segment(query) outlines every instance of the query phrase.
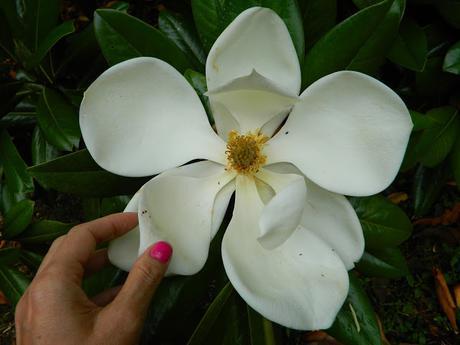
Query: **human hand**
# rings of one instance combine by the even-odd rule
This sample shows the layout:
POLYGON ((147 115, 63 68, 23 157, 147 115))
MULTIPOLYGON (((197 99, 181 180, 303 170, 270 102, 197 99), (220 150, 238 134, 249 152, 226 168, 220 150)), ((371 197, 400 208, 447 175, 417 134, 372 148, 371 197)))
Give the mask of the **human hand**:
POLYGON ((110 289, 91 299, 86 296, 81 286, 83 276, 95 273, 108 263, 107 249, 95 250, 97 244, 111 240, 124 234, 137 225, 137 213, 119 213, 76 226, 67 234, 54 241, 37 272, 36 276, 18 303, 15 316, 17 340, 17 345, 59 344, 120 345, 137 344, 148 307, 155 291, 163 277, 173 250, 166 242, 157 242, 138 258, 130 272, 123 286, 110 289))

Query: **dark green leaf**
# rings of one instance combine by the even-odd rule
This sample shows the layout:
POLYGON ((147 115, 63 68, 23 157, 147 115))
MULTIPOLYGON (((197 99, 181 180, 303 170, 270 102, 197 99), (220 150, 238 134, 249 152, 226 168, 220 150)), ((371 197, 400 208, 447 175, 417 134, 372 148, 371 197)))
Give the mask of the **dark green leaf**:
POLYGON ((459 75, 460 73, 460 41, 459 41, 450 47, 444 59, 443 65, 443 69, 444 71, 459 75))
POLYGON ((199 41, 196 30, 192 23, 191 23, 181 16, 172 13, 166 10, 160 12, 158 22, 159 29, 172 41, 186 54, 187 58, 191 60, 196 68, 203 71, 203 67, 206 62, 206 55, 200 41, 199 41))
POLYGON ((247 305, 249 328, 250 335, 251 345, 275 345, 279 343, 275 334, 274 326, 271 321, 268 320, 247 305))
POLYGON ((24 84, 20 81, 15 81, 13 82, 5 82, 0 84, 0 118, 7 113, 13 109, 20 100, 20 96, 16 96, 18 92, 24 84))
POLYGON ((209 51, 216 39, 229 24, 243 11, 251 7, 257 6, 270 8, 276 12, 284 21, 289 31, 300 61, 304 60, 305 42, 302 21, 302 17, 296 0, 198 0, 192 0, 192 7, 195 23, 202 42, 206 50, 209 51))
POLYGON ((443 104, 447 104, 449 96, 456 83, 456 76, 442 70, 443 58, 439 56, 436 56, 428 59, 423 72, 416 72, 415 88, 419 97, 422 97, 425 103, 443 104))
POLYGON ((34 201, 26 199, 14 205, 10 209, 5 216, 5 228, 3 234, 6 239, 11 239, 15 237, 24 231, 30 223, 32 219, 34 208, 34 201))
POLYGON ((458 29, 460 29, 460 2, 457 0, 435 0, 434 3, 440 13, 449 24, 458 29))
POLYGON ((439 124, 434 118, 418 112, 416 111, 411 110, 410 113, 412 121, 414 125, 412 131, 418 131, 426 129, 431 128, 439 124))
POLYGON ((20 252, 20 256, 22 260, 23 261, 29 266, 35 270, 39 267, 44 257, 41 255, 34 252, 29 251, 22 249, 20 252))
POLYGON ((405 0, 385 0, 375 5, 365 8, 337 25, 319 40, 307 54, 303 67, 303 85, 307 86, 323 76, 339 70, 354 70, 369 73, 374 73, 384 60, 384 57, 393 43, 398 31, 400 19, 405 7, 405 0))
POLYGON ((6 1, 0 1, 0 8, 4 11, 14 37, 22 41, 25 46, 31 51, 36 51, 40 43, 53 28, 57 25, 59 16, 59 0, 32 0, 16 1, 8 0, 6 1))
POLYGON ((12 267, 6 266, 2 264, 0 266, 0 289, 5 295, 10 302, 15 306, 16 305, 30 283, 30 279, 23 273, 12 267))
POLYGON ((374 5, 379 2, 381 1, 379 0, 352 0, 355 5, 360 9, 361 9, 374 5))
POLYGON ((426 115, 436 122, 436 125, 424 130, 417 143, 417 154, 421 163, 428 167, 433 167, 441 163, 447 156, 451 150, 459 132, 460 132, 460 117, 457 109, 447 106, 430 110, 426 115))
POLYGON ((376 195, 376 196, 360 198, 350 198, 350 201, 355 209, 362 225, 366 244, 366 250, 377 250, 383 247, 390 246, 397 246, 408 238, 412 231, 412 225, 409 219, 402 209, 392 203, 384 197, 376 195))
POLYGON ((380 332, 372 305, 366 293, 358 280, 353 273, 350 273, 350 285, 348 297, 331 328, 326 331, 339 341, 345 344, 356 345, 381 345, 380 332))
POLYGON ((358 264, 356 265, 357 270, 366 275, 372 277, 397 278, 405 276, 409 274, 407 263, 400 249, 396 247, 387 247, 379 250, 375 250, 371 253, 365 252, 358 264))
POLYGON ((122 271, 111 265, 110 265, 97 272, 97 273, 85 278, 83 282, 83 288, 88 297, 92 297, 97 295, 105 290, 118 285, 121 284, 126 274, 122 271))
POLYGON ((33 55, 31 59, 27 63, 27 67, 32 68, 37 66, 56 43, 64 37, 74 32, 75 28, 73 21, 66 21, 56 27, 50 32, 47 35, 40 43, 37 50, 33 55))
POLYGON ((4 248, 0 249, 0 262, 2 265, 6 265, 11 266, 17 263, 20 259, 20 255, 21 251, 19 248, 10 247, 8 248, 4 248))
POLYGON ((6 183, 9 191, 12 195, 19 195, 21 196, 27 193, 33 192, 34 188, 33 181, 27 170, 27 167, 18 152, 10 137, 6 131, 0 131, 0 160, 3 164, 4 174, 6 179, 6 183))
POLYGON ((185 72, 184 76, 187 80, 193 87, 197 93, 206 111, 210 124, 212 125, 214 124, 214 120, 210 106, 208 97, 204 94, 207 92, 207 88, 206 77, 202 74, 198 72, 189 69, 185 72))
POLYGON ((227 283, 208 308, 205 314, 196 328, 194 332, 190 338, 187 344, 190 345, 198 345, 205 344, 207 337, 214 325, 217 320, 221 315, 222 310, 229 299, 234 290, 231 284, 227 283))
POLYGON ((426 215, 441 194, 442 190, 449 178, 449 173, 450 169, 446 162, 434 168, 426 168, 420 165, 415 174, 413 191, 414 199, 414 216, 422 216, 426 215))
POLYGON ((421 71, 424 69, 427 58, 428 48, 425 33, 422 28, 417 25, 412 19, 404 19, 401 24, 399 34, 387 56, 391 61, 404 67, 416 71, 421 71))
POLYGON ((36 126, 33 133, 32 138, 31 146, 32 162, 35 165, 41 164, 49 161, 54 159, 58 156, 59 152, 56 148, 47 142, 42 132, 38 126, 36 126))
POLYGON ((452 167, 455 180, 458 188, 460 189, 460 137, 458 137, 454 146, 454 148, 452 152, 452 158, 451 156, 452 162, 452 167))
POLYGON ((7 128, 13 126, 19 126, 30 125, 35 124, 37 120, 35 112, 19 112, 13 111, 4 116, 0 119, 0 128, 7 128))
POLYGON ((75 108, 67 102, 67 100, 58 92, 49 88, 44 88, 37 107, 37 115, 38 123, 47 141, 59 149, 66 151, 71 151, 74 147, 78 147, 80 136, 80 132, 78 120, 78 114, 75 108))
POLYGON ((104 56, 110 65, 112 65, 133 58, 143 56, 150 56, 158 58, 167 62, 173 66, 179 71, 183 72, 192 66, 182 51, 161 32, 144 22, 134 17, 120 11, 107 9, 98 9, 94 15, 94 23, 96 36, 104 56))
POLYGON ((42 220, 32 224, 23 232, 18 240, 22 243, 47 243, 52 241, 58 237, 67 233, 75 224, 68 224, 53 220, 42 220))
POLYGON ((99 197, 134 194, 144 183, 148 181, 148 178, 129 178, 116 175, 101 169, 93 160, 87 150, 81 150, 58 158, 52 161, 29 168, 30 174, 45 188, 51 188, 66 193, 89 197, 99 197))
POLYGON ((305 0, 300 2, 300 5, 302 9, 306 45, 309 49, 325 34, 331 29, 333 28, 336 23, 337 11, 337 0, 305 0))
POLYGON ((2 13, 1 8, 2 7, 0 4, 0 52, 1 54, 3 49, 3 55, 4 53, 2 60, 9 58, 15 59, 14 49, 12 37, 9 26, 7 22, 7 20, 4 14, 2 13))

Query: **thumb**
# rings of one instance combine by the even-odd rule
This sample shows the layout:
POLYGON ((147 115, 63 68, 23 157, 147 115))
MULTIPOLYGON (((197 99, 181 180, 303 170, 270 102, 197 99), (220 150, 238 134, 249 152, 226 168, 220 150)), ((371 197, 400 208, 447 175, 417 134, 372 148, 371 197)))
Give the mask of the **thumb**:
POLYGON ((173 251, 170 244, 163 241, 158 241, 149 248, 136 260, 122 288, 112 303, 117 310, 131 311, 135 315, 143 317, 146 315, 148 307, 156 289, 163 278, 168 266, 173 251))

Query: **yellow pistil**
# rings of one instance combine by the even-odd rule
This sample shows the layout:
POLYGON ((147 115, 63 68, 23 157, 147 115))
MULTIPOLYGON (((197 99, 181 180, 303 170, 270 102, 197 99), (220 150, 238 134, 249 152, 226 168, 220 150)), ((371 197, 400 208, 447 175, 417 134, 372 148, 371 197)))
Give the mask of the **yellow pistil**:
POLYGON ((227 158, 227 170, 233 170, 240 174, 246 175, 250 175, 257 172, 261 166, 265 164, 266 160, 266 156, 262 152, 263 147, 269 138, 263 134, 262 135, 258 129, 254 134, 250 132, 244 135, 240 135, 237 131, 232 130, 228 136, 227 148, 226 152, 227 158))

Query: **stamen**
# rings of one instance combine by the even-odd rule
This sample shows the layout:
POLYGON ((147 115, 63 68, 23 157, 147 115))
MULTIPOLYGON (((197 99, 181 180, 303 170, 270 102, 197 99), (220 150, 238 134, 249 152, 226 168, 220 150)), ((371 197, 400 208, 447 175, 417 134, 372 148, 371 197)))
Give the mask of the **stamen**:
POLYGON ((229 132, 226 152, 227 158, 227 170, 234 170, 240 174, 252 174, 257 172, 261 166, 265 164, 266 160, 266 156, 262 152, 264 144, 268 141, 268 137, 262 134, 258 130, 254 133, 249 132, 245 135, 241 135, 236 131, 229 132))

